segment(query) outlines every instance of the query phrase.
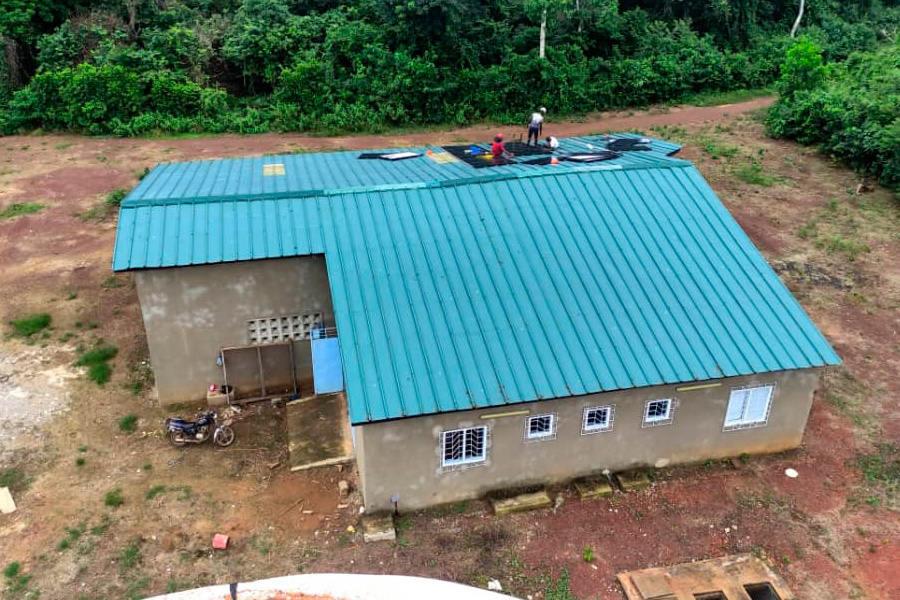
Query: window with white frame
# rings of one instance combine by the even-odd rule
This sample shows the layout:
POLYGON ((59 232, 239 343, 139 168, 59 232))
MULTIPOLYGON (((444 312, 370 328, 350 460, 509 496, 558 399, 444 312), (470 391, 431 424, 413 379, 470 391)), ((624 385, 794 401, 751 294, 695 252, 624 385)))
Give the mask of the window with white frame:
POLYGON ((643 418, 643 426, 646 427, 665 425, 672 423, 673 417, 673 403, 672 399, 654 399, 646 402, 643 418))
POLYGON ((612 430, 614 413, 614 406, 605 406, 585 407, 583 414, 582 434, 589 434, 612 430))
POLYGON ((453 467, 486 461, 487 435, 487 426, 474 427, 447 431, 442 433, 442 467, 453 467))
POLYGON ((726 411, 724 430, 730 430, 743 429, 767 425, 773 392, 775 385, 767 385, 732 389, 726 411))
POLYGON ((296 341, 309 339, 312 331, 323 328, 323 317, 321 313, 310 313, 312 314, 295 315, 251 320, 247 322, 248 330, 248 344, 263 344, 287 341, 296 341))
POLYGON ((553 439, 556 437, 557 421, 557 416, 554 414, 544 414, 542 415, 530 416, 525 419, 525 441, 540 441, 553 439))

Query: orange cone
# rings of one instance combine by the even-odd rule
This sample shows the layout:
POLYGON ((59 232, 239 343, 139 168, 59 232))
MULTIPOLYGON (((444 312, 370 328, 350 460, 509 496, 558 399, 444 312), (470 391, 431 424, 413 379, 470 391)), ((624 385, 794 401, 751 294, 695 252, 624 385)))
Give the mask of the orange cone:
POLYGON ((559 163, 558 159, 556 157, 552 157, 550 163, 552 165, 558 165, 559 163))

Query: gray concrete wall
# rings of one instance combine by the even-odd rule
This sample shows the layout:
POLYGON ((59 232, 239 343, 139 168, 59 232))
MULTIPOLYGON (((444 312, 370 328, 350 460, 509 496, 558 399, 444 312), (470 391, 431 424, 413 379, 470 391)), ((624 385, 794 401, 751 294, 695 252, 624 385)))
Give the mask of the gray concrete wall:
MULTIPOLYGON (((160 403, 165 404, 203 399, 210 382, 222 382, 222 368, 216 364, 216 357, 222 347, 248 344, 247 321, 255 319, 322 312, 327 326, 334 326, 334 316, 324 256, 305 256, 290 258, 138 271, 135 277, 160 403)), ((311 379, 311 360, 308 340, 294 343, 298 379, 311 379)))
POLYGON ((820 368, 723 379, 719 387, 677 391, 690 384, 646 388, 478 410, 368 424, 356 428, 356 448, 363 492, 367 510, 390 509, 390 496, 399 494, 401 508, 413 509, 481 496, 492 489, 542 482, 562 481, 609 468, 614 471, 643 466, 660 466, 740 455, 781 451, 799 446, 821 372, 820 368), (735 431, 722 430, 731 388, 775 383, 768 422, 765 426, 735 431), (440 439, 442 431, 481 425, 489 426, 487 462, 446 472, 440 465, 440 439), (533 415, 556 413, 558 417, 557 437, 551 441, 524 441, 525 415, 486 419, 482 417, 523 410, 533 415), (582 417, 585 406, 615 405, 613 431, 582 435, 582 417), (645 401, 662 398, 676 400, 672 424, 642 428, 645 401))

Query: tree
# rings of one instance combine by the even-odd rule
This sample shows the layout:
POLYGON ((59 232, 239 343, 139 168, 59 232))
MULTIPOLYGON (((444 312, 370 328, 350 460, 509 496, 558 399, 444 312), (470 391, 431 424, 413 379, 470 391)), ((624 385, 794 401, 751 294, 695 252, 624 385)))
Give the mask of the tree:
POLYGON ((800 0, 800 2, 798 14, 790 32, 790 37, 794 38, 803 16, 805 5, 805 0, 800 0))

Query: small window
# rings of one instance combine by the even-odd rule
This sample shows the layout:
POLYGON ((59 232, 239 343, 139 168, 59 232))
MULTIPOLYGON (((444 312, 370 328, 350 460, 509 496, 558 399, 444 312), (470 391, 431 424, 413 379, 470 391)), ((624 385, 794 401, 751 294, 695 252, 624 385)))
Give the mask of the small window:
POLYGON ((589 434, 612 430, 614 411, 614 406, 599 406, 595 407, 585 407, 583 414, 582 434, 589 434))
POLYGON ((486 449, 487 427, 477 427, 447 431, 442 433, 442 467, 451 467, 482 462, 486 459, 486 449))
POLYGON ((664 425, 670 424, 673 419, 673 412, 672 399, 657 399, 649 401, 645 404, 643 423, 644 427, 664 425))
POLYGON ((526 418, 525 429, 525 441, 537 441, 550 440, 556 438, 557 418, 555 414, 543 414, 545 415, 530 416, 526 418))
POLYGON ((725 431, 758 427, 766 425, 769 416, 771 401, 774 390, 774 385, 759 386, 735 389, 731 391, 725 417, 724 427, 725 431))

